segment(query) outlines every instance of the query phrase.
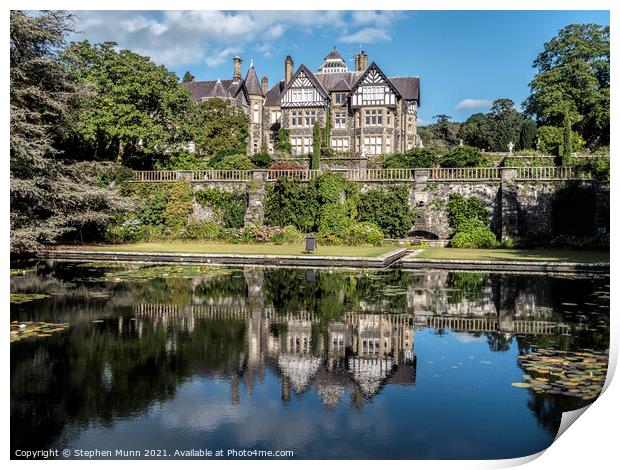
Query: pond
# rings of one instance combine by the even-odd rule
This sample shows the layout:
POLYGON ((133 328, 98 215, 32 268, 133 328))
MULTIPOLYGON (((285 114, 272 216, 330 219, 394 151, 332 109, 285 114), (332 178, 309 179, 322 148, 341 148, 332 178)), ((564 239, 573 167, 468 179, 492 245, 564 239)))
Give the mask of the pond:
POLYGON ((67 263, 47 261, 15 267, 11 272, 11 456, 24 450, 69 449, 72 457, 253 457, 281 458, 486 459, 522 457, 545 449, 554 440, 563 412, 594 402, 605 380, 609 342, 609 277, 496 274, 437 271, 283 269, 277 268, 67 263))

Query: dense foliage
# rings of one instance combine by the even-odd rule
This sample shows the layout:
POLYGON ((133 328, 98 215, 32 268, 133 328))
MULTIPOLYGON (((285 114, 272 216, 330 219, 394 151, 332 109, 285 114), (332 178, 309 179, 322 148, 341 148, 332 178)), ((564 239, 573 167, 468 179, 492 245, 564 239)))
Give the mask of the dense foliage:
POLYGON ((490 248, 497 245, 497 241, 495 236, 488 226, 489 222, 489 214, 483 202, 479 199, 475 197, 466 198, 458 194, 453 194, 449 197, 448 204, 448 212, 449 224, 454 229, 454 233, 450 243, 454 248, 490 248))
POLYGON ((215 219, 221 223, 227 228, 241 228, 244 224, 244 220, 248 202, 246 193, 241 191, 230 192, 218 189, 205 189, 193 191, 196 200, 200 205, 209 207, 218 213, 215 219))
POLYGON ((489 215, 485 205, 479 198, 473 197, 466 198, 459 194, 451 194, 448 201, 448 213, 449 223, 451 227, 458 231, 461 225, 468 220, 478 220, 487 225, 489 222, 489 215))
POLYGON ((436 166, 439 164, 439 158, 436 152, 430 149, 424 148, 415 148, 401 154, 393 154, 386 157, 382 164, 383 168, 428 168, 436 166))
POLYGON ((210 161, 211 166, 213 169, 226 170, 247 170, 254 169, 254 165, 252 161, 248 156, 244 154, 238 154, 222 155, 221 157, 215 158, 210 161))
POLYGON ((382 189, 372 190, 361 194, 358 208, 359 220, 364 221, 368 221, 376 223, 387 237, 392 238, 401 238, 407 235, 415 221, 415 215, 409 207, 409 196, 407 186, 391 186, 386 189, 382 189))
POLYGON ((490 162, 481 152, 478 148, 466 146, 458 146, 453 148, 447 153, 443 157, 441 160, 441 167, 470 167, 489 166, 490 162))
POLYGON ((407 188, 399 186, 388 189, 360 193, 358 185, 347 181, 338 173, 325 173, 319 178, 308 183, 289 178, 281 178, 267 192, 265 211, 266 222, 270 225, 291 225, 305 232, 318 232, 322 243, 365 243, 378 244, 384 235, 397 238, 406 235, 415 220, 415 216, 409 208, 407 188))
POLYGON ((87 40, 79 43, 72 43, 62 54, 63 64, 76 82, 82 85, 87 92, 81 97, 76 108, 72 113, 73 126, 67 134, 65 145, 77 154, 87 153, 97 160, 114 160, 140 168, 150 168, 154 159, 163 157, 169 150, 178 150, 190 137, 188 126, 193 105, 188 89, 178 86, 178 77, 161 66, 157 65, 148 58, 127 50, 117 50, 115 42, 91 45, 87 40))
POLYGON ((58 53, 64 46, 64 36, 72 31, 72 17, 59 11, 44 12, 36 16, 29 16, 20 11, 10 11, 10 158, 11 250, 35 250, 46 244, 74 239, 86 241, 99 237, 106 225, 120 213, 127 209, 129 203, 118 195, 113 176, 124 177, 114 166, 91 163, 71 163, 64 160, 58 141, 73 125, 68 115, 76 102, 85 92, 72 78, 59 61, 58 53))
POLYGON ((225 99, 211 98, 196 104, 191 117, 190 135, 196 146, 196 150, 199 154, 211 156, 223 151, 233 154, 245 154, 249 135, 248 116, 225 99))
POLYGON ((530 84, 530 95, 524 104, 525 111, 536 118, 539 125, 562 127, 565 113, 568 109, 570 120, 573 124, 573 130, 583 137, 590 148, 609 144, 610 94, 610 27, 593 24, 571 24, 560 30, 558 34, 544 45, 544 49, 532 64, 539 71, 530 84))

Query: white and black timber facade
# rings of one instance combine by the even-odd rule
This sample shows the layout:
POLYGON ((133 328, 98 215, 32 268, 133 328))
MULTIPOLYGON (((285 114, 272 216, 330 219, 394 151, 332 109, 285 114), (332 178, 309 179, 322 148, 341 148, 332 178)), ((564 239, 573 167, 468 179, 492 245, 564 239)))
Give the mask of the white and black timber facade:
POLYGON ((241 59, 235 56, 233 80, 190 82, 184 84, 191 89, 193 99, 197 101, 217 97, 230 100, 249 114, 250 137, 248 153, 258 153, 264 144, 273 154, 275 138, 280 128, 288 129, 293 154, 303 155, 312 152, 312 133, 316 121, 324 128, 327 118, 331 120, 329 146, 339 153, 366 156, 403 152, 420 145, 420 140, 417 134, 417 110, 420 105, 420 77, 388 77, 374 61, 369 66, 367 54, 363 51, 355 55, 355 70, 351 71, 335 47, 326 57, 315 73, 302 64, 295 71, 292 58, 287 56, 284 63, 284 78, 269 89, 267 77, 262 77, 260 83, 252 62, 245 79, 241 79, 241 59))

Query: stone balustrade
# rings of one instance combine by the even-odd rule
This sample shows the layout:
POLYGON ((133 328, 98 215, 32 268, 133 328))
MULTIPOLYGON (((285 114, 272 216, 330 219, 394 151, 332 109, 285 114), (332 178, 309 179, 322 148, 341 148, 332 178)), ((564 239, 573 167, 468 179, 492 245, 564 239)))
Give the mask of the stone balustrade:
MULTIPOLYGON (((532 167, 508 168, 486 167, 448 168, 377 168, 355 169, 329 170, 334 173, 341 173, 347 180, 362 182, 445 182, 461 181, 465 182, 514 180, 523 181, 591 180, 591 176, 576 167, 558 166, 532 167)), ((246 182, 259 177, 266 181, 274 181, 282 177, 296 178, 302 181, 311 181, 327 171, 321 170, 287 169, 266 169, 264 170, 188 170, 134 171, 134 177, 131 182, 142 182, 165 183, 177 181, 200 182, 246 182)))

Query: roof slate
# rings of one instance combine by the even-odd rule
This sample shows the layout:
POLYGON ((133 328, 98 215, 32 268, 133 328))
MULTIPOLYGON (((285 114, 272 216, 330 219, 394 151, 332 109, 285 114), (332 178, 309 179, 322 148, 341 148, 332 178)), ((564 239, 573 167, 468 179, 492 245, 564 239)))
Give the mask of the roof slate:
POLYGON ((247 73, 245 80, 245 84, 248 94, 255 95, 264 96, 261 88, 259 84, 258 78, 254 67, 255 66, 251 65, 247 73))
POLYGON ((416 100, 420 105, 420 82, 419 77, 389 77, 390 82, 391 82, 405 100, 416 100))
POLYGON ((336 47, 334 47, 332 51, 330 51, 326 57, 325 56, 324 61, 333 60, 340 60, 344 62, 344 60, 340 53, 336 50, 336 47))
POLYGON ((282 92, 284 88, 284 81, 282 80, 277 83, 277 84, 270 88, 265 96, 264 106, 280 106, 280 97, 282 92))

